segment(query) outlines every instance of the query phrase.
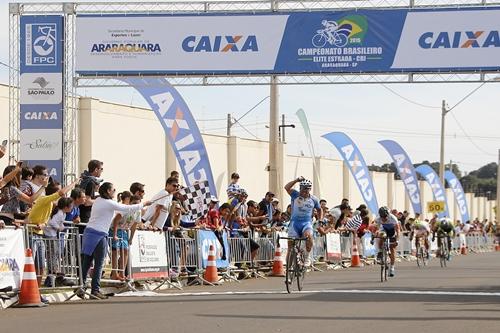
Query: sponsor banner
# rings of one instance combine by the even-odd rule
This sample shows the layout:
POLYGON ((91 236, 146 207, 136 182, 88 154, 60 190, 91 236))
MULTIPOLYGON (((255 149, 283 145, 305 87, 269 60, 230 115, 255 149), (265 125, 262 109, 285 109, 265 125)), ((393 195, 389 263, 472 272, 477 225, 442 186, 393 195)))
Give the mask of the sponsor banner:
POLYGON ((144 73, 167 74, 207 74, 319 73, 402 72, 435 70, 470 71, 497 69, 500 65, 499 7, 432 10, 426 9, 411 9, 297 12, 216 15, 209 13, 202 15, 81 15, 77 17, 76 38, 77 73, 90 75, 101 74, 135 74, 144 73))
POLYGON ((15 289, 19 289, 22 281, 22 273, 24 269, 25 256, 24 249, 24 241, 23 232, 20 228, 16 230, 12 229, 4 229, 0 231, 0 288, 5 288, 11 286, 15 289))
POLYGON ((131 269, 132 279, 138 279, 164 278, 168 277, 168 265, 166 251, 166 243, 164 234, 138 230, 135 232, 133 240, 130 246, 131 269))
POLYGON ((59 15, 35 16, 23 15, 20 19, 20 54, 21 58, 20 65, 21 73, 61 73, 63 60, 63 17, 59 15))
POLYGON ((40 161, 47 160, 53 161, 62 159, 62 129, 23 129, 20 133, 20 151, 22 160, 36 160, 40 161))
POLYGON ((56 105, 62 103, 62 73, 25 73, 20 75, 20 103, 24 105, 29 104, 39 105, 42 104, 49 104, 56 105))
POLYGON ((405 187, 406 192, 409 198, 415 213, 422 213, 419 184, 418 183, 418 178, 414 167, 409 157, 402 147, 397 142, 390 140, 383 140, 378 142, 384 147, 391 157, 396 167, 398 173, 405 187))
POLYGON ((334 145, 341 155, 354 178, 364 200, 369 210, 374 214, 378 214, 378 205, 376 195, 371 177, 365 161, 360 151, 356 145, 345 133, 339 132, 332 132, 321 136, 334 145))
POLYGON ((20 107, 21 114, 20 125, 20 158, 31 166, 39 164, 47 167, 54 178, 61 182, 63 167, 63 79, 63 16, 58 15, 36 16, 21 16, 20 21, 20 107))
POLYGON ((200 250, 202 266, 203 268, 207 267, 208 256, 210 247, 211 244, 215 248, 216 266, 219 268, 224 268, 229 266, 230 251, 226 231, 223 235, 223 240, 226 251, 227 260, 221 260, 222 252, 222 247, 215 235, 213 231, 205 230, 198 230, 198 246, 200 250))
POLYGON ((414 170, 418 173, 424 177, 431 188, 433 195, 435 201, 445 201, 445 209, 443 212, 437 213, 440 218, 445 217, 449 217, 449 213, 447 203, 445 190, 443 184, 441 184, 440 179, 436 172, 428 165, 423 164, 419 166, 414 170))
POLYGON ((209 192, 216 197, 217 193, 206 148, 197 124, 186 103, 179 93, 166 79, 144 78, 128 78, 122 80, 136 89, 146 100, 160 121, 181 168, 182 173, 188 187, 193 185, 197 182, 208 181, 209 185, 209 192))
POLYGON ((327 259, 330 260, 340 260, 342 256, 340 238, 340 234, 336 233, 330 233, 326 234, 326 249, 327 259))
POLYGON ((361 242, 363 249, 363 253, 364 257, 371 257, 376 255, 377 253, 377 249, 375 245, 375 241, 372 245, 372 234, 370 233, 365 233, 361 238, 361 242))
POLYGON ((455 199, 461 215, 461 221, 464 223, 471 220, 470 219, 467 202, 462 186, 456 175, 447 169, 444 176, 446 181, 453 191, 455 196, 455 199))

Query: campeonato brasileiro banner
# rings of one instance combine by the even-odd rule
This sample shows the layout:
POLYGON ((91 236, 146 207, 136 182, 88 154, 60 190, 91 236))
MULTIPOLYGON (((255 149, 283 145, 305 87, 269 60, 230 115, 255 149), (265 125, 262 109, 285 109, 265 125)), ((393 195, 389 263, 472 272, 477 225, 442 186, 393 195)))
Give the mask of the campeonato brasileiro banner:
POLYGON ((328 11, 281 13, 176 15, 155 14, 147 15, 81 15, 77 17, 76 36, 76 67, 79 74, 153 73, 162 74, 312 73, 359 72, 462 71, 493 70, 500 68, 500 37, 499 33, 500 7, 430 10, 402 9, 384 10, 328 11))

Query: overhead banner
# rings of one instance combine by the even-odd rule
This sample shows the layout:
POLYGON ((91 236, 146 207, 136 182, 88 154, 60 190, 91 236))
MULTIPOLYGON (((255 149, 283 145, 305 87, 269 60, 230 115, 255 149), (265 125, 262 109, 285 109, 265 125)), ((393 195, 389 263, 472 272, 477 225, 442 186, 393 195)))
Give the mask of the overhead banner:
POLYGON ((58 15, 51 15, 47 16, 21 16, 20 21, 20 153, 20 159, 26 162, 32 167, 36 165, 43 165, 47 167, 50 175, 61 183, 63 168, 63 33, 63 17, 58 15))
POLYGON ((369 210, 374 214, 378 214, 378 205, 374 188, 366 163, 358 148, 352 140, 345 134, 341 132, 332 132, 321 136, 334 145, 342 156, 350 171, 354 178, 364 200, 369 210))
POLYGON ((312 136, 307 117, 303 109, 299 109, 296 114, 299 119, 304 130, 305 135, 308 145, 312 160, 314 177, 315 177, 316 183, 318 189, 317 192, 317 197, 321 197, 321 185, 319 171, 316 164, 316 155, 314 150, 314 146, 312 136))
POLYGON ((406 192, 409 198, 415 213, 422 213, 420 193, 418 182, 418 178, 416 174, 415 169, 409 157, 402 147, 397 142, 390 140, 377 141, 384 147, 391 157, 396 167, 398 173, 405 187, 406 192))
POLYGON ((215 14, 211 13, 191 15, 154 14, 78 15, 76 21, 76 73, 86 75, 127 74, 230 74, 357 73, 435 71, 463 71, 496 70, 500 67, 500 39, 499 35, 500 7, 483 8, 419 9, 398 9, 264 13, 246 14, 215 14))
POLYGON ((146 100, 160 121, 178 161, 187 186, 192 186, 198 182, 208 181, 209 185, 210 193, 216 197, 217 193, 212 173, 210 163, 203 139, 196 122, 189 108, 184 100, 177 90, 165 79, 151 78, 128 78, 122 80, 136 89, 146 100))
POLYGON ((7 228, 0 231, 0 289, 10 287, 14 289, 19 289, 21 284, 21 278, 24 267, 25 258, 23 230, 21 229, 13 229, 7 228))
POLYGON ((470 219, 467 202, 462 186, 460 182, 453 172, 447 170, 444 175, 445 179, 450 187, 454 191, 455 199, 461 215, 461 221, 464 223, 471 220, 470 219))
POLYGON ((434 201, 441 201, 445 202, 445 210, 437 215, 441 218, 446 217, 450 217, 446 199, 444 186, 441 183, 439 177, 433 169, 428 165, 423 164, 415 168, 416 172, 422 175, 430 186, 434 197, 434 201))

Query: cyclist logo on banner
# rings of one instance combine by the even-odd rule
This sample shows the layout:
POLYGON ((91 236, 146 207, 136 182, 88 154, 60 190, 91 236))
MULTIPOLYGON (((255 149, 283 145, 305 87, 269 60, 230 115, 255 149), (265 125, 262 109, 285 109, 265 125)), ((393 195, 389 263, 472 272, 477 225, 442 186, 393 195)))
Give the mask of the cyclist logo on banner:
POLYGON ((367 29, 367 23, 365 17, 358 15, 352 15, 339 19, 338 21, 325 19, 321 21, 322 28, 316 31, 316 33, 312 38, 312 45, 317 48, 321 48, 327 46, 344 47, 349 44, 360 44, 363 42, 367 29))
POLYGON ((56 65, 56 24, 27 24, 26 29, 26 65, 56 65))

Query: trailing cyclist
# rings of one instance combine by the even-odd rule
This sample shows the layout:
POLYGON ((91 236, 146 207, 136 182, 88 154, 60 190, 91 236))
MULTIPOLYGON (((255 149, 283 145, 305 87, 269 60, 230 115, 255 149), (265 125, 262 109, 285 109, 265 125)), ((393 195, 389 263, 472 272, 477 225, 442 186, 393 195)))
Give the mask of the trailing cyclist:
MULTIPOLYGON (((442 238, 439 236, 442 235, 446 238, 448 246, 448 257, 445 259, 450 260, 450 252, 452 248, 452 243, 451 239, 455 236, 454 226, 450 218, 441 218, 433 224, 432 229, 432 241, 434 241, 437 233, 438 239, 437 243, 439 250, 441 247, 442 238)), ((438 255, 442 255, 439 252, 438 255)))
POLYGON ((430 226, 428 222, 419 219, 420 215, 418 212, 415 216, 415 219, 411 227, 410 239, 410 243, 412 240, 414 235, 415 239, 415 244, 416 248, 418 248, 418 244, 420 240, 420 238, 423 238, 427 254, 427 259, 431 258, 430 257, 430 247, 429 242, 430 226))
POLYGON ((300 177, 285 184, 285 188, 291 199, 291 216, 288 236, 292 238, 307 238, 306 243, 306 252, 305 266, 311 266, 311 258, 310 253, 313 246, 313 230, 312 221, 314 210, 316 208, 318 212, 318 220, 323 220, 323 211, 320 206, 319 200, 314 196, 310 194, 312 186, 312 182, 303 178, 305 177, 300 177), (298 182, 300 182, 299 192, 292 187, 298 182))
MULTIPOLYGON (((395 258, 396 248, 398 244, 398 240, 400 235, 400 227, 399 222, 395 216, 389 212, 389 209, 384 206, 379 209, 378 213, 379 216, 375 219, 375 223, 379 228, 377 237, 381 232, 385 232, 386 236, 389 238, 390 244, 390 258, 391 266, 389 272, 389 276, 392 277, 395 275, 395 258)), ((383 239, 379 237, 378 243, 378 251, 377 260, 380 262, 382 258, 383 239)))

